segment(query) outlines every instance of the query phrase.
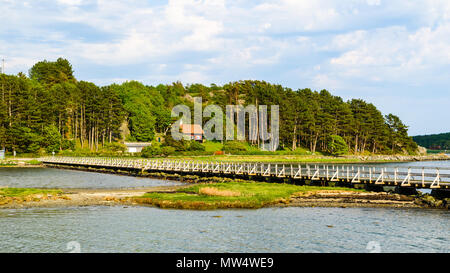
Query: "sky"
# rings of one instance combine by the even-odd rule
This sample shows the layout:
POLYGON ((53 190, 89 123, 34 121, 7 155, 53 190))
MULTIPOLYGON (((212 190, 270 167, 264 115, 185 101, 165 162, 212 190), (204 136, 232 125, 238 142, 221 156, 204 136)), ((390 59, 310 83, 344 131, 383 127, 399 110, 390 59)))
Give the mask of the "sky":
POLYGON ((398 115, 410 128, 410 135, 450 132, 450 0, 334 0, 167 0, 144 1, 140 0, 59 0, 55 1, 37 0, 30 1, 0 0, 0 58, 5 58, 5 70, 7 74, 27 73, 34 63, 43 60, 55 61, 59 56, 71 61, 77 80, 91 81, 101 86, 135 79, 149 85, 180 81, 184 83, 220 84, 247 79, 262 80, 294 89, 309 88, 319 91, 325 89, 345 99, 360 98, 375 104, 385 114, 392 113, 398 115))

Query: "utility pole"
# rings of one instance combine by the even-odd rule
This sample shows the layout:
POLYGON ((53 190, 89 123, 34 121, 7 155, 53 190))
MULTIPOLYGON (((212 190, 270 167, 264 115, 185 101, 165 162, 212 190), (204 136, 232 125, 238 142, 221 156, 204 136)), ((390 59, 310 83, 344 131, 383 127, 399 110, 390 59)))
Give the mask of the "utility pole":
POLYGON ((2 66, 1 73, 5 74, 3 73, 5 73, 5 69, 4 66, 5 68, 4 63, 5 61, 3 57, 2 59, 2 66))

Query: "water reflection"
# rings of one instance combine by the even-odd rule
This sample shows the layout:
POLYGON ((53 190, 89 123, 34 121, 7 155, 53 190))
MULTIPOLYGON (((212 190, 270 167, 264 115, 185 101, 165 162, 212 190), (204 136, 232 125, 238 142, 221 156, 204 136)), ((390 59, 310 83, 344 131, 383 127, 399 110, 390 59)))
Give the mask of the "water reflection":
POLYGON ((162 186, 179 185, 179 182, 127 176, 99 173, 81 171, 46 168, 0 168, 0 186, 16 187, 23 188, 29 187, 50 188, 124 188, 143 187, 162 186))
POLYGON ((407 210, 359 208, 271 208, 256 210, 188 211, 166 210, 144 207, 90 207, 86 208, 7 210, 0 211, 0 252, 65 252, 67 243, 73 240, 80 243, 82 252, 367 252, 366 245, 372 241, 379 242, 382 252, 450 252, 449 215, 447 211, 431 210, 407 210))

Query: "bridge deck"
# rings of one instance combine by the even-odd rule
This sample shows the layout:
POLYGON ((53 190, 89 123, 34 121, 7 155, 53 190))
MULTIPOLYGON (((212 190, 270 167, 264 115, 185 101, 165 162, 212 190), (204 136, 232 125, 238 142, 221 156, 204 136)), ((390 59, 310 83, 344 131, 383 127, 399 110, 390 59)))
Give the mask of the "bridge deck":
POLYGON ((450 168, 412 167, 399 166, 397 167, 387 167, 360 165, 303 164, 245 163, 200 161, 163 159, 159 160, 135 159, 101 158, 59 157, 49 157, 41 159, 44 164, 51 165, 62 165, 122 169, 144 171, 165 171, 181 173, 198 173, 223 174, 285 178, 316 181, 339 182, 358 184, 386 185, 421 188, 442 189, 450 189, 450 168))

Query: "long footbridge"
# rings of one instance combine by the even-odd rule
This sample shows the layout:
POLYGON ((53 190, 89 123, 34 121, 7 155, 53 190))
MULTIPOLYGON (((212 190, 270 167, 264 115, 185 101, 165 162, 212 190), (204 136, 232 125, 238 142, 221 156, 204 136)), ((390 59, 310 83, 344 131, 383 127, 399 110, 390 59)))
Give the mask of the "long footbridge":
POLYGON ((170 173, 221 176, 233 176, 254 179, 263 178, 267 181, 284 179, 288 179, 297 184, 301 184, 307 181, 313 182, 346 184, 350 185, 363 184, 374 186, 393 186, 409 188, 450 189, 450 168, 441 168, 406 166, 395 166, 389 167, 373 165, 329 164, 300 164, 240 162, 221 162, 167 159, 140 159, 106 158, 60 157, 48 157, 41 159, 45 165, 102 169, 107 169, 146 172, 166 172, 170 173))

